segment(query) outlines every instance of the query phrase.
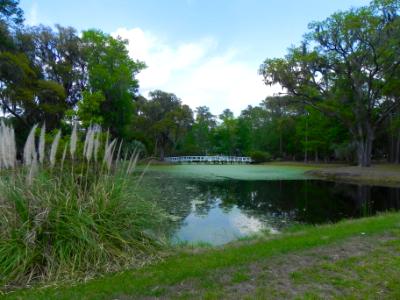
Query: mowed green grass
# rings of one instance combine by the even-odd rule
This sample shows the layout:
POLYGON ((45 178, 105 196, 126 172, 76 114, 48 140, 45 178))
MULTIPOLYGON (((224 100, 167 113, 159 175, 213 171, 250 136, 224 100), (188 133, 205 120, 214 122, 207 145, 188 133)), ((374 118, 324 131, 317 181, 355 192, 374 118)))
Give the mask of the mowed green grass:
MULTIPOLYGON (((255 275, 249 271, 249 266, 260 264, 264 269, 278 260, 285 261, 288 256, 298 255, 298 260, 305 259, 304 252, 319 248, 339 247, 350 240, 356 238, 370 245, 389 233, 392 239, 383 243, 376 242, 376 247, 369 252, 361 255, 332 262, 321 258, 318 264, 310 265, 305 264, 302 269, 290 274, 290 285, 307 286, 310 282, 317 283, 309 288, 299 289, 300 293, 298 298, 323 298, 329 290, 332 296, 359 299, 362 295, 377 298, 385 296, 394 299, 400 295, 400 282, 396 279, 400 271, 400 213, 389 213, 382 215, 362 219, 345 221, 330 225, 314 226, 305 226, 269 239, 241 242, 219 248, 214 248, 195 252, 178 250, 162 262, 140 269, 110 275, 81 284, 23 290, 3 296, 7 299, 134 299, 144 297, 162 297, 191 299, 196 298, 216 299, 234 296, 239 292, 232 293, 228 285, 236 286, 242 292, 241 287, 251 283, 254 289, 245 290, 243 295, 250 298, 279 298, 285 296, 283 288, 270 281, 264 281, 259 278, 251 278, 255 275), (346 294, 335 294, 335 290, 348 289, 346 294), (230 274, 228 282, 224 279, 222 274, 230 274)), ((275 267, 279 271, 279 266, 275 267)))

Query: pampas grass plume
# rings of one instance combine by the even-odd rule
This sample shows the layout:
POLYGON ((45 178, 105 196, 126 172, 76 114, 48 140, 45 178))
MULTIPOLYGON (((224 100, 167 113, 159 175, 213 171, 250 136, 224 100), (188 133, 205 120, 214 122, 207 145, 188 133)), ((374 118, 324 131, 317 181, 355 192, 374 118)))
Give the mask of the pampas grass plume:
POLYGON ((24 163, 26 166, 30 166, 34 163, 36 163, 37 157, 35 146, 35 132, 38 125, 37 124, 32 127, 32 128, 29 134, 25 143, 23 155, 24 163))
POLYGON ((16 161, 16 149, 14 129, 10 126, 10 127, 4 124, 3 120, 0 124, 0 169, 5 168, 11 168, 15 167, 16 161))
POLYGON ((45 123, 44 123, 41 129, 39 141, 39 149, 38 147, 39 153, 39 161, 42 165, 43 164, 45 155, 45 134, 46 128, 45 123))
POLYGON ((55 164, 56 160, 56 155, 58 147, 59 142, 61 137, 61 131, 59 130, 55 137, 51 146, 50 157, 50 166, 53 168, 55 164))
POLYGON ((71 157, 73 160, 75 155, 77 143, 77 123, 74 123, 74 124, 70 139, 70 151, 71 157))

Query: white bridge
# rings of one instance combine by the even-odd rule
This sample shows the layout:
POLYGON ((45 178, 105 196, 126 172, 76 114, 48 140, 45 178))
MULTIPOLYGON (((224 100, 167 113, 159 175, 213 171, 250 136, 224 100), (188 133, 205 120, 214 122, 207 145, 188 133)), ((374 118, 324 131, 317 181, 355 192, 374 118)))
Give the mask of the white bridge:
POLYGON ((252 159, 249 157, 224 156, 223 156, 181 156, 177 157, 167 157, 164 159, 166 162, 175 163, 199 163, 220 164, 247 164, 252 162, 252 159))

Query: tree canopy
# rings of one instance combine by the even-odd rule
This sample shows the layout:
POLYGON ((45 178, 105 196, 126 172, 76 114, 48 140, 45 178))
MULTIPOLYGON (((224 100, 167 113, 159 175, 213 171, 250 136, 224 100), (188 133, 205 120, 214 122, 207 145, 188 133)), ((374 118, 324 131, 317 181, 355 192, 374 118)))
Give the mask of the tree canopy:
POLYGON ((323 21, 310 23, 309 32, 300 46, 291 48, 285 58, 268 59, 260 66, 260 72, 264 77, 266 84, 279 84, 291 95, 295 96, 304 103, 322 112, 327 116, 338 119, 343 125, 347 127, 357 147, 358 161, 361 166, 369 166, 371 162, 372 145, 377 128, 399 105, 398 93, 400 53, 399 43, 400 21, 398 17, 399 7, 399 1, 375 1, 369 6, 337 13, 323 21))
POLYGON ((215 115, 207 106, 200 106, 193 110, 175 93, 158 90, 151 91, 146 95, 140 95, 138 75, 146 66, 144 62, 132 59, 129 54, 126 41, 95 29, 79 32, 72 27, 54 26, 27 26, 17 0, 0 0, 0 105, 3 119, 13 123, 23 140, 32 125, 44 122, 50 131, 76 122, 85 129, 94 123, 109 130, 113 137, 126 140, 126 144, 140 146, 149 155, 163 158, 168 155, 251 155, 263 159, 346 161, 369 167, 373 158, 400 163, 400 33, 400 0, 375 0, 366 6, 335 13, 324 20, 310 23, 309 30, 300 44, 291 47, 283 58, 267 58, 258 69, 267 85, 279 85, 285 90, 283 94, 260 99, 260 105, 246 107, 237 117, 229 108, 215 115))

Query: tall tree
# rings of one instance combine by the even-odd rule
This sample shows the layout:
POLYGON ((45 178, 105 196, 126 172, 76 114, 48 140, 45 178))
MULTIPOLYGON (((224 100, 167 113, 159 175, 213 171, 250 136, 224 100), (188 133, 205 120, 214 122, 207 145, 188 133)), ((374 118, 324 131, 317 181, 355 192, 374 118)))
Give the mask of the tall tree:
MULTIPOLYGON (((82 101, 85 102, 93 100, 92 94, 95 94, 98 101, 102 95, 103 99, 100 104, 100 115, 94 116, 98 119, 102 119, 102 125, 110 129, 111 133, 115 136, 126 138, 130 137, 129 129, 131 124, 134 107, 134 101, 139 85, 136 76, 145 66, 143 62, 132 60, 129 56, 126 46, 128 42, 96 30, 84 31, 82 39, 85 49, 85 58, 87 62, 88 76, 88 81, 87 92, 82 101)), ((82 107, 90 107, 90 105, 83 105, 82 107)))
POLYGON ((182 105, 181 101, 176 95, 158 90, 149 93, 150 99, 145 101, 142 100, 139 104, 137 113, 138 115, 135 119, 136 124, 134 124, 137 130, 141 130, 151 136, 154 149, 153 153, 160 156, 163 161, 166 151, 173 152, 183 140, 184 137, 193 124, 193 113, 187 105, 182 105))
POLYGON ((8 26, 13 27, 22 25, 23 21, 24 21, 23 12, 21 8, 19 6, 19 0, 0 0, 0 23, 4 23, 8 26))
POLYGON ((327 115, 338 119, 347 127, 357 145, 358 162, 360 166, 369 166, 371 162, 372 145, 377 128, 399 104, 399 98, 396 87, 399 83, 400 43, 400 31, 398 14, 400 5, 398 0, 381 0, 373 2, 370 6, 334 14, 324 21, 310 24, 311 32, 306 37, 301 46, 292 48, 284 59, 268 59, 260 66, 260 73, 264 76, 266 84, 281 84, 289 94, 299 97, 302 101, 327 115))
MULTIPOLYGON (((73 108, 80 98, 80 94, 83 87, 82 80, 77 80, 76 64, 71 64, 71 57, 78 56, 82 64, 82 56, 74 54, 73 48, 80 48, 79 38, 73 29, 65 29, 59 26, 57 34, 47 27, 20 29, 16 32, 10 32, 13 47, 0 51, 1 69, 1 85, 0 90, 2 107, 5 112, 13 115, 19 123, 26 126, 45 121, 48 129, 59 127, 67 109, 73 108), (66 43, 66 38, 60 38, 67 31, 71 33, 71 40, 66 43)), ((83 78, 84 71, 82 70, 79 77, 83 78)), ((72 61, 79 59, 75 57, 72 61)))
POLYGON ((218 127, 215 133, 215 139, 216 151, 218 154, 233 155, 238 154, 239 150, 237 147, 236 131, 237 125, 236 127, 237 122, 232 111, 230 109, 226 109, 219 115, 219 119, 223 122, 218 127))
POLYGON ((213 151, 212 147, 213 147, 212 137, 216 126, 216 117, 212 114, 207 106, 201 106, 197 107, 195 111, 196 115, 195 123, 194 123, 192 131, 197 145, 198 150, 198 154, 206 155, 213 151))
POLYGON ((40 69, 43 79, 54 81, 61 85, 65 93, 65 105, 72 109, 82 98, 82 93, 85 89, 87 81, 86 63, 84 55, 84 46, 76 30, 71 27, 63 27, 57 24, 54 31, 51 27, 40 26, 27 29, 25 39, 31 39, 31 48, 27 40, 23 41, 24 51, 30 56, 32 61, 34 61, 36 68, 40 69))

